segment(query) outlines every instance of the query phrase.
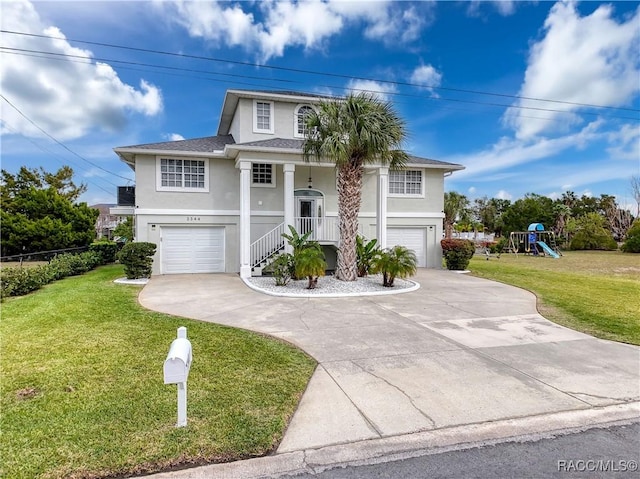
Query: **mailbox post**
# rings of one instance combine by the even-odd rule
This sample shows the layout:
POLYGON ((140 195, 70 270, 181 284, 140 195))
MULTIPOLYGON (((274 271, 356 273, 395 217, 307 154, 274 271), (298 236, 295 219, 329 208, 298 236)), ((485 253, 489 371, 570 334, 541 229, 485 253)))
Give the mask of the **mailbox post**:
POLYGON ((176 427, 183 427, 187 425, 187 380, 192 360, 192 347, 190 342, 187 338, 187 331, 186 327, 180 327, 177 331, 177 338, 171 343, 167 357, 164 363, 163 371, 164 375, 164 384, 177 384, 178 408, 178 419, 176 427))

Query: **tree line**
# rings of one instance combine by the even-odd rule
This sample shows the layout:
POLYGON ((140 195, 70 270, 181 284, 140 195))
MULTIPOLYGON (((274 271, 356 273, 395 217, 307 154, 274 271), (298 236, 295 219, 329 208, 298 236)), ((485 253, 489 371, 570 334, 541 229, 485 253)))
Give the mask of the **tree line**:
MULTIPOLYGON (((546 229, 555 233, 560 243, 575 249, 615 249, 616 242, 623 242, 635 219, 631 211, 620 207, 614 196, 603 194, 598 197, 585 195, 579 196, 569 190, 555 200, 539 194, 529 193, 514 202, 504 199, 483 197, 470 200, 464 195, 453 191, 445 193, 444 206, 444 215, 445 236, 449 238, 456 232, 478 232, 493 234, 497 237, 508 237, 511 232, 526 231, 530 223, 542 223, 546 229), (589 238, 596 238, 596 244, 591 243, 589 238)), ((634 197, 640 210, 640 190, 634 190, 634 197)))
POLYGON ((77 200, 86 190, 86 185, 82 184, 77 185, 73 180, 74 171, 69 167, 64 166, 54 173, 47 172, 42 167, 30 169, 22 166, 16 175, 1 169, 0 185, 1 215, 0 220, 1 256, 8 256, 85 246, 90 244, 95 239, 95 224, 100 212, 77 200))

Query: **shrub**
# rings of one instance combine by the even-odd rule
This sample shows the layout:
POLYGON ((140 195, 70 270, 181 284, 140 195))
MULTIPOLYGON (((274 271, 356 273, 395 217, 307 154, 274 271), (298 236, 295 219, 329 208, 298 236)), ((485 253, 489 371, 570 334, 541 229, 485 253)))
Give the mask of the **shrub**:
POLYGON ((288 253, 283 253, 278 256, 266 269, 271 272, 275 280, 277 286, 286 286, 295 273, 294 270, 293 256, 288 253))
POLYGON ((356 238, 357 270, 359 277, 366 277, 373 266, 375 260, 381 251, 379 247, 377 247, 377 239, 373 239, 364 244, 364 238, 358 235, 356 238))
POLYGON ((93 243, 89 247, 89 251, 96 253, 100 256, 100 264, 108 264, 116 262, 116 255, 118 251, 119 247, 117 243, 109 241, 102 241, 93 243))
POLYGON ((321 248, 311 247, 307 247, 299 252, 295 257, 295 273, 298 278, 308 277, 308 284, 307 289, 315 289, 319 276, 324 276, 327 265, 325 261, 324 253, 321 248))
MULTIPOLYGON (((55 268, 54 279, 60 279, 69 276, 79 275, 93 269, 94 265, 90 265, 88 262, 87 252, 80 254, 74 254, 66 253, 59 255, 52 259, 50 263, 55 268)), ((94 259, 96 255, 89 253, 94 259)))
POLYGON ((621 248, 622 252, 633 253, 640 253, 640 220, 635 220, 632 226, 627 232, 625 241, 621 248))
POLYGON ((36 290, 49 283, 70 276, 82 274, 93 269, 101 264, 102 256, 96 252, 88 251, 80 254, 72 254, 68 253, 57 255, 47 264, 31 268, 11 267, 2 268, 0 273, 1 283, 0 298, 24 295, 36 290))
POLYGON ((474 254, 475 250, 475 246, 473 242, 469 240, 459 239, 444 239, 440 241, 442 247, 447 269, 452 270, 465 270, 474 254))
POLYGON ((397 246, 383 251, 374 259, 373 266, 372 273, 382 273, 383 277, 383 287, 394 287, 394 281, 396 277, 405 278, 416 273, 417 269, 417 259, 414 252, 403 246, 397 246))
POLYGON ((572 239, 570 245, 570 249, 575 250, 616 250, 618 246, 616 242, 610 234, 591 235, 586 232, 578 231, 572 239))
POLYGON ((617 250, 617 245, 610 231, 605 228, 605 219, 597 213, 589 213, 574 219, 570 219, 567 224, 567 229, 574 234, 570 243, 571 250, 617 250))
POLYGON ((156 244, 147 242, 132 242, 124 245, 122 249, 117 255, 118 260, 124 265, 125 274, 128 279, 148 278, 151 274, 153 261, 153 256, 156 250, 156 244))
POLYGON ((3 267, 0 272, 0 296, 3 298, 11 296, 19 296, 24 295, 36 290, 40 289, 43 285, 48 283, 48 276, 46 270, 49 265, 45 265, 32 268, 14 267, 3 267))

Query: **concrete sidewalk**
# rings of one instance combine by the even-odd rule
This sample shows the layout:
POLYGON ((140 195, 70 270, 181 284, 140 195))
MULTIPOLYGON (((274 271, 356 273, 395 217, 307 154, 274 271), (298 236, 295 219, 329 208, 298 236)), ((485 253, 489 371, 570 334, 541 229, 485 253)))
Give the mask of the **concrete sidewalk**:
POLYGON ((415 279, 422 285, 418 291, 398 295, 345 298, 302 299, 267 296, 251 290, 235 275, 186 275, 154 277, 140 294, 140 303, 149 309, 266 333, 293 342, 320 362, 277 452, 281 454, 321 449, 347 443, 359 443, 487 424, 574 413, 573 416, 624 407, 624 417, 638 416, 637 402, 640 398, 640 348, 602 340, 555 325, 537 314, 534 295, 517 288, 452 272, 421 269, 415 279))

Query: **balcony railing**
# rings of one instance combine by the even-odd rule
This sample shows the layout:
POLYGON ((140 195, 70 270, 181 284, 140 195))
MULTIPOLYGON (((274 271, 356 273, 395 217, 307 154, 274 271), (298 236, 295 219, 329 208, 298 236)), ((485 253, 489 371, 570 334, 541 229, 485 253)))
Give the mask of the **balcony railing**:
POLYGON ((339 240, 338 217, 313 218, 309 217, 297 217, 294 219, 296 231, 301 235, 311 232, 309 239, 317 241, 325 241, 336 242, 339 240))

